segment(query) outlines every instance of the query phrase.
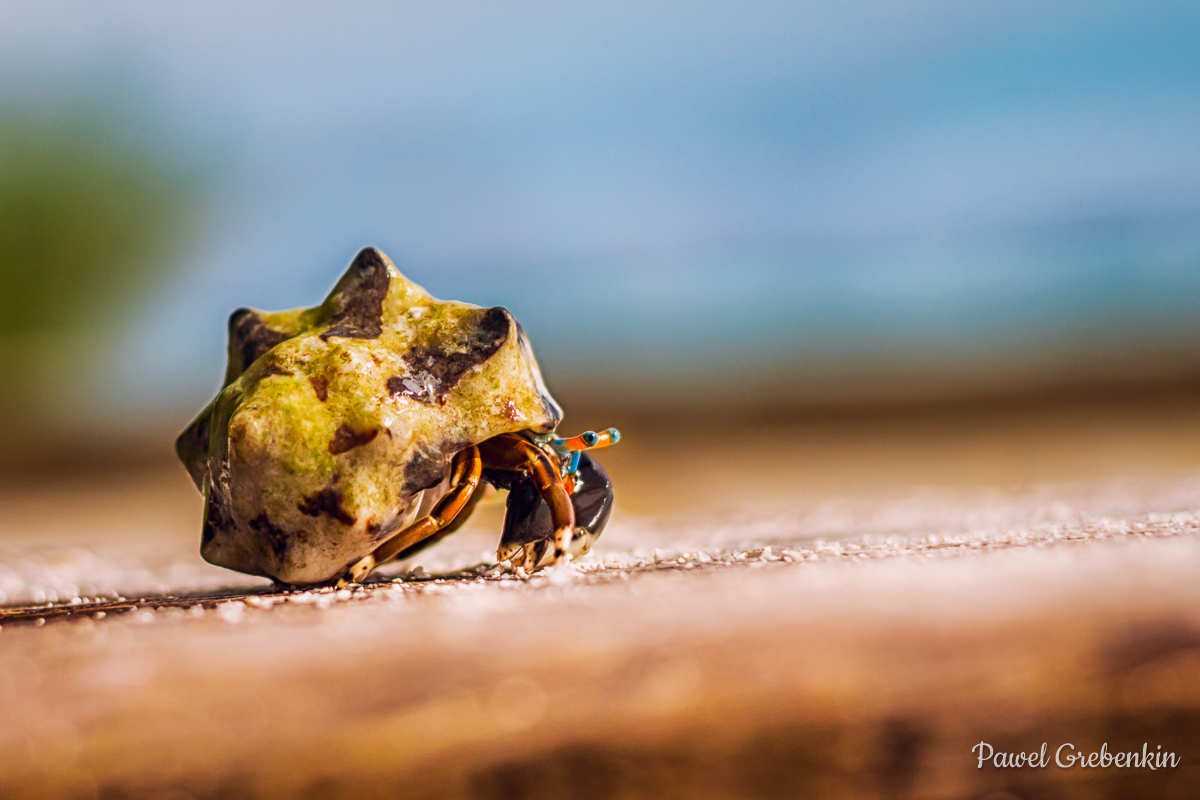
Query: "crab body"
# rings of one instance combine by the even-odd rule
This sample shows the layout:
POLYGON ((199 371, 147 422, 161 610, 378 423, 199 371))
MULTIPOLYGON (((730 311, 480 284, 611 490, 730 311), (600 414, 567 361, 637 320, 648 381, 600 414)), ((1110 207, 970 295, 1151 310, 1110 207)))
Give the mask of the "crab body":
MULTIPOLYGON (((582 483, 578 469, 556 455, 553 433, 563 414, 545 387, 524 331, 507 310, 437 300, 399 273, 383 253, 370 247, 360 252, 324 302, 313 308, 274 313, 241 309, 230 317, 228 364, 222 391, 176 441, 176 450, 205 499, 201 555, 213 564, 299 586, 331 581, 412 527, 425 494, 442 484, 462 458, 493 439, 506 444, 492 450, 533 447, 547 455, 560 483, 569 490, 582 483)), ((531 471, 519 467, 501 471, 515 487, 533 479, 531 471)), ((419 549, 417 541, 393 556, 419 549)), ((477 477, 461 507, 479 487, 477 477)), ((539 503, 523 501, 536 513, 539 503)))

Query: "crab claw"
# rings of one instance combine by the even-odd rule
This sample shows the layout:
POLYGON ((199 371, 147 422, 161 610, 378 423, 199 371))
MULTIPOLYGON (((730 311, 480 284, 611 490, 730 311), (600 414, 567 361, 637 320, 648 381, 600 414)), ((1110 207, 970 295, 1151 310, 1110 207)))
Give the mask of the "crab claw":
POLYGON ((522 546, 518 544, 501 544, 497 550, 496 558, 498 562, 507 562, 514 566, 518 566, 517 558, 520 558, 522 564, 524 561, 524 551, 522 546))
POLYGON ((565 558, 580 556, 587 553, 604 528, 611 513, 613 497, 610 480, 602 468, 587 453, 581 453, 575 490, 571 496, 575 520, 575 527, 555 529, 549 505, 530 480, 516 482, 510 487, 502 539, 496 558, 530 570, 556 563, 565 558))
POLYGON ((497 552, 497 561, 507 562, 514 568, 520 568, 527 572, 532 572, 537 569, 556 563, 559 559, 554 557, 548 540, 542 540, 517 544, 501 545, 497 552))

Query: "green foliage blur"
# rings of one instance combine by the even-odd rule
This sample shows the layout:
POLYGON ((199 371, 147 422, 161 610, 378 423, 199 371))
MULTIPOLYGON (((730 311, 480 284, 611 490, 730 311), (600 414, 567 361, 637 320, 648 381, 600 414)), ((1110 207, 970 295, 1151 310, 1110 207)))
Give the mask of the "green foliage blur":
POLYGON ((131 309, 178 258, 196 215, 196 177, 169 160, 166 150, 136 139, 103 113, 84 111, 40 113, 0 108, 0 356, 3 360, 0 382, 0 431, 19 433, 28 422, 53 417, 56 395, 79 387, 79 378, 131 309))

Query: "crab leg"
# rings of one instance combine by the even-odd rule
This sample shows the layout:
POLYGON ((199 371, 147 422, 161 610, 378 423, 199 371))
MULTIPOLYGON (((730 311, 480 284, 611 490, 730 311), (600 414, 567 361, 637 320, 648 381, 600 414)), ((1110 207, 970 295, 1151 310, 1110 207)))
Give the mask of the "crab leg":
POLYGON ((482 461, 478 448, 472 447, 455 455, 450 488, 434 507, 431 513, 381 545, 372 553, 350 567, 347 577, 351 582, 361 582, 374 567, 391 559, 400 553, 428 539, 452 524, 455 518, 469 502, 479 485, 482 473, 482 461))
POLYGON ((463 507, 449 523, 431 536, 416 543, 404 549, 392 556, 390 560, 404 560, 440 542, 445 538, 459 529, 466 523, 485 494, 485 482, 480 480, 463 507))
POLYGON ((554 527, 554 558, 557 562, 564 556, 574 528, 574 511, 568 492, 559 478, 557 466, 544 451, 523 439, 512 435, 500 435, 479 445, 485 463, 489 468, 527 472, 536 488, 549 506, 554 527))

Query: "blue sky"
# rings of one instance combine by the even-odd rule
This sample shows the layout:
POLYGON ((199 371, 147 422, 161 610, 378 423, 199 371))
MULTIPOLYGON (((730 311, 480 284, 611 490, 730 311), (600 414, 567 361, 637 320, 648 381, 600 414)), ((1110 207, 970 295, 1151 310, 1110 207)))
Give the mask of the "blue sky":
POLYGON ((129 109, 129 120, 203 165, 211 184, 211 223, 113 354, 107 393, 115 403, 188 403, 209 393, 222 368, 224 316, 237 305, 278 308, 316 303, 360 245, 377 244, 436 295, 510 307, 525 323, 548 370, 693 376, 717 365, 825 363, 915 358, 1086 351, 1090 343, 1183 340, 1200 333, 1193 309, 1200 298, 1200 7, 1193 3, 610 2, 593 9, 563 2, 453 3, 66 3, 41 0, 0 5, 0 85, 13 99, 83 93, 129 109))

